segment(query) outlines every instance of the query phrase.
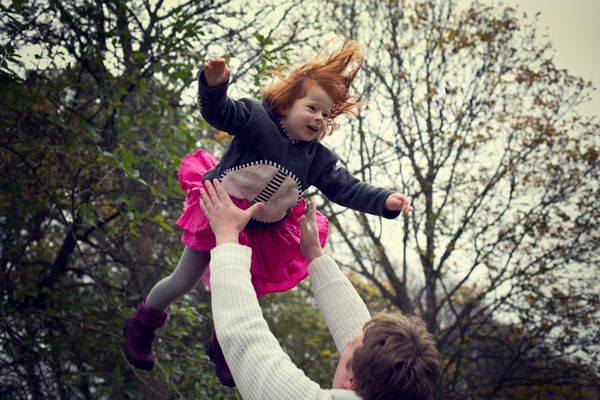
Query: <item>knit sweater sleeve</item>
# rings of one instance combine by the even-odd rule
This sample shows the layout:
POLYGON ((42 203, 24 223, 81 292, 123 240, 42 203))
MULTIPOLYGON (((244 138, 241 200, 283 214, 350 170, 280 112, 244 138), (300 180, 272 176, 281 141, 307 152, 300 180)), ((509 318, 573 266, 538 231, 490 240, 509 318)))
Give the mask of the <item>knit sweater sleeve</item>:
POLYGON ((293 364, 290 358, 284 353, 277 340, 271 333, 263 316, 251 282, 250 267, 251 249, 237 244, 223 244, 211 250, 211 272, 212 308, 216 332, 226 360, 240 393, 245 400, 290 399, 309 399, 328 400, 332 399, 331 393, 322 389, 293 364))
POLYGON ((349 281, 340 270, 337 264, 331 257, 324 255, 312 261, 307 269, 313 286, 315 298, 333 338, 340 355, 346 350, 348 342, 354 338, 362 329, 365 323, 369 321, 371 317, 365 304, 349 281))

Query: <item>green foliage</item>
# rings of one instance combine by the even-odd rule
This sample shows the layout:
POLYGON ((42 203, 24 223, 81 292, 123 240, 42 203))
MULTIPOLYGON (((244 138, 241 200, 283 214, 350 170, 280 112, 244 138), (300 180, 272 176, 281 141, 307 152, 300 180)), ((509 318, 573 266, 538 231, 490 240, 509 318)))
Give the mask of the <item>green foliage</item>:
MULTIPOLYGON (((171 307, 169 322, 155 340, 156 368, 150 373, 133 369, 124 359, 121 325, 155 283, 173 270, 181 254, 180 231, 174 224, 180 214, 185 195, 179 187, 178 170, 184 156, 202 145, 217 153, 222 145, 218 135, 197 119, 189 93, 194 90, 196 73, 209 44, 227 46, 244 62, 260 56, 260 51, 243 40, 233 47, 223 31, 251 37, 244 29, 262 27, 255 13, 230 13, 226 25, 218 16, 229 7, 228 2, 191 2, 165 9, 159 2, 17 1, 11 6, 1 5, 3 24, 0 30, 0 208, 0 291, 0 397, 14 399, 39 398, 237 398, 236 391, 221 386, 202 346, 212 333, 209 293, 199 288, 171 307)), ((268 16, 270 7, 261 9, 268 16)))
POLYGON ((262 100, 262 80, 268 75, 272 75, 275 73, 282 73, 286 68, 290 61, 290 60, 285 54, 292 50, 284 45, 267 50, 267 47, 274 45, 274 41, 258 34, 253 35, 259 43, 261 54, 261 60, 259 64, 254 66, 256 70, 256 74, 253 75, 255 88, 249 88, 252 95, 259 100, 262 100))

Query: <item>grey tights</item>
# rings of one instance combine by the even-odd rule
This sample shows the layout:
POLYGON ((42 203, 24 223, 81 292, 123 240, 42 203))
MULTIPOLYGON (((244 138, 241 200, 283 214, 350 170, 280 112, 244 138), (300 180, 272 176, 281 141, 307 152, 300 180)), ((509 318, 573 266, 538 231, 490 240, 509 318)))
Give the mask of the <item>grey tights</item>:
POLYGON ((170 304, 196 287, 210 261, 210 253, 193 249, 187 246, 185 246, 182 256, 176 268, 173 273, 156 284, 146 298, 146 307, 159 312, 164 311, 170 304))

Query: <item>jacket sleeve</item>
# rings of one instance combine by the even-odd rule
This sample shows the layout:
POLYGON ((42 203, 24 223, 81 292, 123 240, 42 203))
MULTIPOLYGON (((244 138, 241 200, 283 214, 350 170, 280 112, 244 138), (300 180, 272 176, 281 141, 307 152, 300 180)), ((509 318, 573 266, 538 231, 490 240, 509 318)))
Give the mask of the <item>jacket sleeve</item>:
POLYGON ((261 104, 256 101, 251 99, 233 100, 227 96, 228 82, 222 84, 215 87, 208 87, 203 70, 201 72, 198 79, 198 86, 197 103, 199 111, 206 122, 216 129, 226 132, 231 135, 246 134, 253 132, 251 129, 244 129, 250 122, 253 116, 253 109, 261 104))
POLYGON ((398 211, 393 211, 385 209, 385 203, 387 199, 393 192, 388 189, 377 187, 359 180, 343 167, 337 167, 337 157, 334 162, 330 162, 313 184, 331 201, 345 207, 390 219, 396 218, 401 213, 398 211))
POLYGON ((251 282, 250 267, 251 249, 237 244, 222 244, 211 251, 210 277, 212 296, 212 308, 216 332, 226 360, 242 398, 246 400, 287 399, 332 400, 331 393, 322 389, 293 364, 288 355, 284 353, 277 340, 270 331, 264 319, 251 282))

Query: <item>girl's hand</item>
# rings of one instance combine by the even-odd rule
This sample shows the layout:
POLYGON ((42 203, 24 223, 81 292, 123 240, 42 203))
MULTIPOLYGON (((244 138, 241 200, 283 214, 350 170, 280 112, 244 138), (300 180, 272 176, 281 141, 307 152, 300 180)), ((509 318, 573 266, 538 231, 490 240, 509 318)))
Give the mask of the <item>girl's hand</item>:
POLYGON ((225 59, 221 58, 211 58, 208 63, 204 63, 204 68, 205 76, 207 83, 208 87, 214 87, 226 82, 228 82, 232 71, 227 70, 226 67, 225 59))
POLYGON ((386 199, 385 208, 392 211, 400 211, 407 215, 409 211, 410 212, 414 211, 414 208, 410 206, 410 202, 407 196, 396 192, 392 194, 386 199))
POLYGON ((225 243, 238 243, 239 234, 245 227, 250 218, 263 209, 265 205, 262 203, 257 203, 245 210, 240 209, 233 203, 223 187, 216 178, 212 184, 208 181, 205 184, 208 194, 204 188, 199 189, 202 197, 199 200, 199 205, 209 221, 212 230, 216 238, 216 246, 225 243))

